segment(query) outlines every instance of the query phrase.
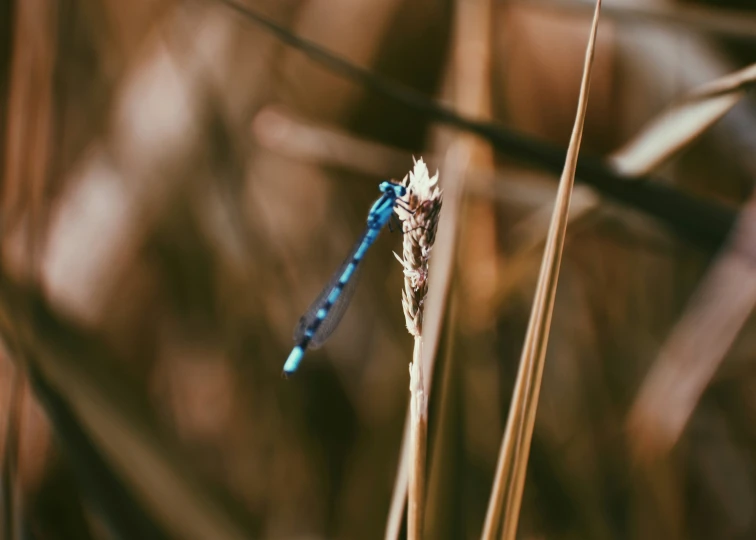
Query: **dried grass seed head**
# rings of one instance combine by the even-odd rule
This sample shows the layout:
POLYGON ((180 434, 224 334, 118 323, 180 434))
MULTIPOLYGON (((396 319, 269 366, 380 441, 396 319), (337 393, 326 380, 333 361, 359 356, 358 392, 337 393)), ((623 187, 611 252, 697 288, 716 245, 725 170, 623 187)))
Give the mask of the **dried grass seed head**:
POLYGON ((407 195, 402 199, 409 211, 397 205, 396 212, 402 222, 402 228, 404 233, 402 257, 396 256, 404 268, 405 281, 402 293, 402 302, 408 331, 414 336, 420 336, 422 331, 423 305, 428 287, 428 265, 431 251, 435 238, 442 201, 442 191, 438 186, 438 171, 432 178, 429 174, 427 167, 422 158, 415 161, 413 170, 403 179, 402 184, 407 187, 407 195))

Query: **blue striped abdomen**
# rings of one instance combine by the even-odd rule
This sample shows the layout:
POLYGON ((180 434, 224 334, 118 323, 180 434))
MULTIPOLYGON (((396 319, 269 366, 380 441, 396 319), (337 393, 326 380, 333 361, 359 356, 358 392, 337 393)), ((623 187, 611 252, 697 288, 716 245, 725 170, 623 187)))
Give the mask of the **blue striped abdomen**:
POLYGON ((354 289, 355 277, 360 263, 392 215, 397 197, 404 194, 404 187, 384 181, 381 185, 382 196, 372 206, 367 219, 367 228, 329 283, 302 317, 295 332, 294 338, 297 343, 284 364, 284 377, 297 370, 307 348, 320 346, 333 332, 342 318, 354 289))

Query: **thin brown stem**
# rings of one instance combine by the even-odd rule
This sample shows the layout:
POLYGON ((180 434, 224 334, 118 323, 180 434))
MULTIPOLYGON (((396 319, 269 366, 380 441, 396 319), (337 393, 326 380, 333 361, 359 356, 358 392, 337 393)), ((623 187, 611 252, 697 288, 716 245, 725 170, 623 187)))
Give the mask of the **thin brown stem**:
POLYGON ((500 452, 493 490, 489 502, 482 538, 486 540, 494 540, 503 518, 502 540, 515 540, 533 431, 558 280, 562 253, 565 239, 568 214, 587 105, 588 94, 601 1, 597 0, 592 27, 587 48, 575 122, 548 234, 535 296, 524 344, 516 383, 500 452))
POLYGON ((413 360, 410 366, 411 417, 410 438, 410 458, 408 500, 408 540, 418 540, 422 539, 425 497, 425 480, 427 433, 427 404, 423 382, 422 351, 422 336, 416 336, 414 342, 413 360))

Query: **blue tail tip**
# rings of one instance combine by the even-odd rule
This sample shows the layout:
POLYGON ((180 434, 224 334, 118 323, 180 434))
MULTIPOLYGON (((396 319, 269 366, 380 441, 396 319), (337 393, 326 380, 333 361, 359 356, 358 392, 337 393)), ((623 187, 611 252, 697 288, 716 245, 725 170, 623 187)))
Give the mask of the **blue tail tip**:
POLYGON ((287 379, 296 371, 304 355, 304 349, 300 346, 295 346, 292 350, 284 365, 282 373, 282 378, 287 379))

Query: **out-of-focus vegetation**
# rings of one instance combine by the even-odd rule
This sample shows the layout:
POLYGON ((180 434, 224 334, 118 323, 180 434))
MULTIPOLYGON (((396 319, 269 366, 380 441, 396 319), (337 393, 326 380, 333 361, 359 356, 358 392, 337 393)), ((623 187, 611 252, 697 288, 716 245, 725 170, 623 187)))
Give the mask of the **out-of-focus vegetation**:
MULTIPOLYGON (((404 177, 417 155, 439 170, 445 197, 440 226, 451 231, 432 254, 452 265, 430 269, 438 284, 432 351, 425 536, 434 539, 480 538, 530 309, 563 154, 542 150, 566 147, 572 129, 593 2, 580 0, 331 1, 195 0, 13 0, 0 4, 0 241, 0 431, 3 539, 141 538, 392 538, 405 535, 400 468, 413 342, 403 325, 400 234, 384 231, 364 262, 356 299, 326 347, 309 352, 297 377, 285 382, 279 377, 294 325, 360 234, 380 180, 404 177), (264 14, 298 37, 472 119, 507 127, 510 139, 480 136, 334 70, 253 21, 230 3, 264 14)), ((756 302, 753 180, 756 176, 756 112, 749 73, 713 88, 705 85, 756 62, 756 9, 749 1, 604 0, 582 147, 590 168, 578 169, 518 532, 527 539, 744 539, 756 537, 756 413, 752 310, 756 302), (629 152, 628 142, 645 142, 657 154, 673 139, 662 160, 629 152), (642 131, 661 117, 663 132, 642 131)))

